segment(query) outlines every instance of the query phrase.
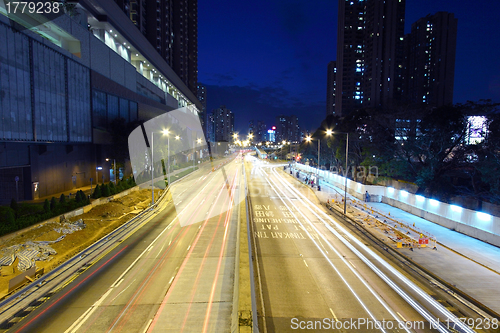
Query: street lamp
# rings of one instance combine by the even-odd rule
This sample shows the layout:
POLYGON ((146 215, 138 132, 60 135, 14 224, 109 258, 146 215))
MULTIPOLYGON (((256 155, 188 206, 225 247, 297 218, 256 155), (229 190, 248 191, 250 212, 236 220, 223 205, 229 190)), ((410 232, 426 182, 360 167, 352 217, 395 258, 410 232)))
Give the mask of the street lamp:
MULTIPOLYGON (((319 137, 318 140, 318 159, 317 176, 317 184, 319 187, 319 177, 320 159, 320 147, 321 137, 319 137)), ((331 130, 327 130, 326 133, 328 136, 332 135, 333 131, 331 130)), ((306 137, 306 141, 310 142, 312 140, 311 136, 307 136, 309 137, 306 137)))
MULTIPOLYGON (((196 146, 195 148, 193 158, 193 171, 195 170, 195 166, 196 154, 197 150, 196 152, 196 146)), ((202 140, 199 138, 196 140, 197 144, 201 144, 202 140)))

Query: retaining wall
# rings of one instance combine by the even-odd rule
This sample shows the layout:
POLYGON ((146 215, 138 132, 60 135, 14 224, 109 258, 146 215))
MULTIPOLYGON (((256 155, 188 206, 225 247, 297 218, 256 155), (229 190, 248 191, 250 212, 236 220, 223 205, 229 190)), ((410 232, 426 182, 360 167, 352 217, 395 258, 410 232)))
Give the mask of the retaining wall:
MULTIPOLYGON (((459 206, 446 203, 430 198, 410 193, 403 189, 394 189, 396 188, 377 185, 366 185, 347 179, 347 192, 358 199, 363 200, 366 190, 373 197, 379 198, 380 201, 445 227, 500 247, 500 218, 481 211, 470 210, 459 206)), ((343 190, 345 181, 343 176, 324 170, 319 170, 319 176, 321 181, 325 181, 343 190)), ((296 164, 296 168, 316 175, 317 169, 306 165, 296 164)))

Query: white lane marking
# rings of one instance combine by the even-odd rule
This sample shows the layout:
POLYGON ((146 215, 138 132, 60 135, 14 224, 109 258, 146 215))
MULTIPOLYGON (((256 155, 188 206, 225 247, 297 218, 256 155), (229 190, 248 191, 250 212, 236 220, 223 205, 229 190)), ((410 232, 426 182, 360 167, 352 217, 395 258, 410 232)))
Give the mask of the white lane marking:
POLYGON ((339 321, 335 314, 331 308, 329 308, 329 309, 333 316, 336 322, 337 321, 338 322, 339 321))
POLYGON ((100 299, 93 304, 83 315, 83 319, 79 321, 78 320, 73 323, 65 332, 76 332, 84 323, 93 313, 109 294, 112 290, 113 289, 109 289, 106 293, 102 295, 100 299))
MULTIPOLYGON (((184 213, 189 206, 185 206, 182 210, 169 224, 151 243, 117 279, 110 287, 106 293, 100 298, 100 302, 103 302, 104 300, 114 288, 118 285, 119 281, 123 278, 142 257, 147 251, 148 253, 150 249, 164 233, 172 227, 180 215, 184 213)), ((71 325, 64 333, 76 332, 90 316, 94 312, 97 307, 90 308, 71 325)), ((213 181, 214 177, 205 185, 204 189, 213 181)), ((193 200, 196 199, 201 192, 198 193, 193 200)), ((171 240, 169 244, 170 246, 171 240)))
POLYGON ((321 241, 321 240, 318 239, 318 240, 320 244, 323 248, 328 255, 328 252, 321 241))
POLYGON ((125 279, 121 279, 116 285, 115 287, 118 287, 124 280, 125 279))
POLYGON ((133 282, 134 283, 136 280, 135 278, 130 284, 119 293, 110 301, 112 302, 121 294, 131 286, 133 282))
POLYGON ((154 319, 150 319, 145 327, 145 328, 142 332, 142 333, 146 333, 148 330, 153 320, 154 319))
MULTIPOLYGON (((441 332, 447 332, 446 328, 437 321, 428 311, 423 308, 381 271, 338 232, 328 223, 317 214, 311 207, 315 209, 327 219, 329 220, 331 224, 341 231, 374 259, 381 264, 394 275, 417 293, 429 303, 437 310, 447 318, 445 321, 452 321, 466 332, 475 332, 461 321, 443 306, 433 299, 421 289, 395 269, 362 243, 362 242, 352 235, 330 216, 316 206, 305 196, 283 180, 274 169, 273 170, 280 182, 286 187, 293 189, 298 196, 302 197, 303 201, 308 203, 307 209, 311 212, 323 222, 324 226, 328 229, 364 262, 368 266, 417 311, 431 323, 438 325, 437 329, 441 332)), ((323 234, 320 234, 327 244, 335 251, 332 245, 326 239, 323 234)), ((379 299, 375 292, 367 285, 365 286, 379 299)), ((357 275, 358 274, 354 269, 350 269, 357 275)), ((391 315, 396 316, 391 309, 391 315)), ((316 230, 316 226, 312 225, 316 230)))
MULTIPOLYGON (((296 208, 292 210, 289 205, 285 202, 284 197, 286 197, 283 190, 276 185, 271 184, 271 181, 274 183, 272 179, 270 181, 267 177, 266 180, 270 186, 275 192, 276 194, 289 211, 294 217, 297 222, 301 225, 304 231, 322 254, 327 261, 354 296, 372 320, 376 321, 375 317, 351 286, 346 279, 340 272, 338 269, 328 257, 311 235, 297 216, 294 212, 299 212, 305 220, 310 222, 308 218, 295 206, 291 200, 289 200, 291 204, 296 208), (283 195, 283 196, 277 191, 279 190, 283 195)), ((378 327, 381 331, 386 332, 382 327, 378 327)), ((313 226, 318 234, 320 232, 313 226)), ((313 225, 312 223, 309 224, 313 225)))
POLYGON ((162 251, 165 245, 165 243, 164 243, 158 252, 157 256, 158 258, 158 254, 159 256, 162 251))

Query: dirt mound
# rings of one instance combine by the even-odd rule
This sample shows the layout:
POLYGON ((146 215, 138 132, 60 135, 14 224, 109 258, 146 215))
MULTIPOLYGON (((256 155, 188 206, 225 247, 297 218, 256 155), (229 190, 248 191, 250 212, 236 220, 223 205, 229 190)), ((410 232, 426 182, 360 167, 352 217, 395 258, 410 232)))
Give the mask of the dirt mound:
MULTIPOLYGON (((44 268, 46 273, 115 229, 135 216, 139 212, 150 204, 151 200, 151 190, 139 190, 121 198, 95 207, 91 211, 68 220, 74 222, 82 219, 85 224, 85 228, 67 235, 64 239, 56 243, 50 245, 58 253, 50 257, 49 261, 36 261, 37 268, 44 268)), ((52 241, 58 239, 62 234, 54 230, 64 227, 64 223, 52 222, 50 223, 42 223, 37 227, 19 234, 14 237, 7 235, 0 240, 0 252, 10 246, 23 244, 29 241, 52 241)), ((0 272, 0 296, 6 294, 9 280, 21 273, 17 268, 18 258, 9 266, 2 266, 0 272)), ((160 192, 158 191, 154 196, 158 196, 160 192)))

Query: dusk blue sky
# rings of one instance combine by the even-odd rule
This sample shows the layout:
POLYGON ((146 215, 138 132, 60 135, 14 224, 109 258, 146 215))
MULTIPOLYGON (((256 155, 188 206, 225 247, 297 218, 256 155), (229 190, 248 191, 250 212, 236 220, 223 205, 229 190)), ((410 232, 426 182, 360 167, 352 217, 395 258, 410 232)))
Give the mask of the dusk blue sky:
MULTIPOLYGON (((326 107, 326 78, 328 62, 336 59, 337 19, 338 0, 314 0, 309 2, 293 0, 261 0, 245 1, 223 0, 198 0, 198 80, 207 86, 208 112, 223 104, 234 112, 236 130, 246 132, 250 120, 265 120, 269 127, 274 124, 275 115, 298 115, 301 126, 307 131, 316 128, 325 117, 326 107)), ((454 103, 462 103, 468 100, 491 99, 500 103, 500 43, 498 21, 500 10, 500 0, 465 1, 455 0, 406 0, 406 34, 410 31, 412 23, 421 17, 441 11, 453 12, 458 20, 458 30, 455 73, 454 103)))

